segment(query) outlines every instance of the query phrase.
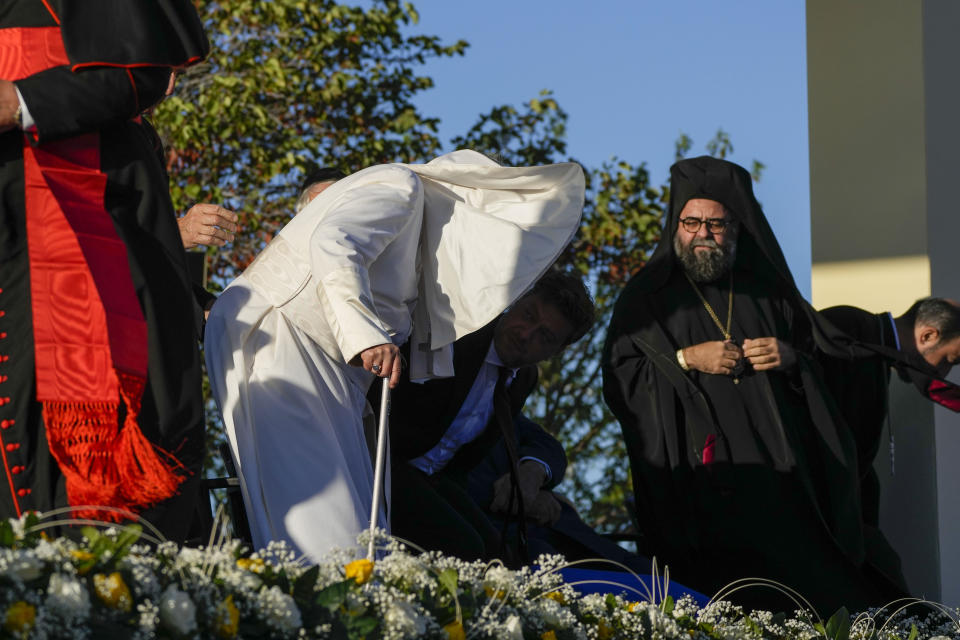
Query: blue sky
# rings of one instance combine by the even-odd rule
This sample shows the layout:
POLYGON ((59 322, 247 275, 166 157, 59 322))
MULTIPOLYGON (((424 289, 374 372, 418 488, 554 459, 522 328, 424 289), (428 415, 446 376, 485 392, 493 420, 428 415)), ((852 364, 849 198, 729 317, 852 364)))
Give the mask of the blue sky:
POLYGON ((445 140, 466 130, 481 112, 501 103, 521 104, 548 88, 568 114, 568 153, 590 167, 615 155, 633 163, 646 161, 655 181, 664 178, 673 159, 674 142, 682 131, 694 139, 691 154, 704 153, 704 144, 721 128, 731 136, 735 153, 729 158, 749 168, 754 158, 768 166, 755 190, 780 241, 797 282, 809 300, 810 288, 809 170, 808 160, 804 2, 759 0, 595 0, 591 3, 562 0, 487 0, 467 3, 454 0, 413 0, 421 19, 414 31, 441 36, 450 43, 462 37, 471 44, 464 58, 429 61, 424 71, 435 80, 435 88, 422 94, 416 101, 424 113, 441 116, 441 137, 445 140))

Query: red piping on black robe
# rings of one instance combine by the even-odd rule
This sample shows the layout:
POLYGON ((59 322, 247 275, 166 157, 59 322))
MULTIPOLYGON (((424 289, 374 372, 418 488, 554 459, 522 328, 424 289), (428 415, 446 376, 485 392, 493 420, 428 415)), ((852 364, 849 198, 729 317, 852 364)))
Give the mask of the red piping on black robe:
MULTIPOLYGON (((147 328, 131 276, 125 248, 103 203, 107 177, 100 169, 99 134, 91 133, 33 147, 25 134, 23 150, 26 215, 35 349, 37 398, 42 404, 49 448, 64 475, 69 503, 74 506, 91 505, 115 507, 136 512, 174 495, 183 478, 175 472, 183 467, 173 456, 154 447, 140 431, 137 421, 147 370, 147 328)), ((57 65, 69 64, 58 27, 0 29, 0 51, 21 53, 0 56, 0 77, 16 80, 57 65)), ((113 512, 79 509, 76 516, 118 520, 123 517, 113 512)))

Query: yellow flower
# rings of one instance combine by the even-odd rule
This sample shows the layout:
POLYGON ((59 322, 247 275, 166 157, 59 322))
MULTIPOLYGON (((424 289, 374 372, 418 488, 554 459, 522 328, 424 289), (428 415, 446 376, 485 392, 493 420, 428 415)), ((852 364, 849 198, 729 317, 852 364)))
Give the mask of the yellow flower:
POLYGON ((12 634, 18 634, 25 638, 34 624, 36 616, 36 610, 34 606, 24 601, 17 601, 8 608, 5 618, 3 628, 8 632, 12 634))
POLYGON ((465 640, 465 632, 462 623, 456 619, 444 626, 444 630, 447 634, 448 640, 465 640))
POLYGON ((599 620, 597 627, 598 635, 599 640, 609 640, 614 634, 614 629, 610 626, 603 620, 599 620))
POLYGON ((232 638, 236 636, 238 630, 239 616, 239 612, 233 601, 232 594, 218 605, 215 615, 215 627, 218 638, 232 638))
POLYGON ((109 575, 99 574, 94 575, 94 589, 97 596, 106 606, 123 612, 127 612, 131 611, 133 604, 133 599, 130 591, 119 572, 115 572, 109 575))
POLYGON ((504 599, 506 596, 506 592, 503 590, 494 590, 494 588, 488 585, 484 585, 484 591, 488 598, 504 599))
POLYGON ((95 558, 94 554, 84 550, 75 550, 70 551, 72 557, 79 562, 85 562, 95 558))
POLYGON ((640 606, 639 602, 633 601, 635 602, 632 602, 628 603, 627 608, 628 612, 633 612, 636 608, 640 606))
POLYGON ((557 591, 551 591, 547 593, 546 592, 545 597, 555 601, 559 604, 564 605, 567 603, 565 596, 561 592, 557 591))
POLYGON ((557 640, 556 634, 553 630, 549 630, 540 635, 541 640, 557 640))
POLYGON ((81 575, 85 575, 96 564, 91 562, 91 561, 95 560, 96 556, 88 551, 80 550, 72 550, 70 553, 74 560, 76 565, 87 565, 85 566, 78 566, 78 573, 81 575))
POLYGON ((236 561, 239 568, 258 574, 263 572, 265 565, 263 560, 259 558, 240 558, 236 561))
POLYGON ((349 579, 353 578, 357 584, 363 584, 369 580, 373 573, 374 563, 367 559, 363 558, 351 562, 345 565, 345 577, 349 579))

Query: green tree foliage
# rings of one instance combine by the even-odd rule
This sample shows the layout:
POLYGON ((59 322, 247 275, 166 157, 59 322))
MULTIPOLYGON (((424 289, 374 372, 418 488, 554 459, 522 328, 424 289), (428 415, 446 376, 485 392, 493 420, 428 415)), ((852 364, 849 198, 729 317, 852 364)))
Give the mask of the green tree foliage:
POLYGON ((366 8, 344 6, 330 0, 232 0, 228 2, 199 1, 199 10, 211 43, 211 54, 204 63, 190 68, 179 79, 175 94, 157 107, 154 118, 166 146, 172 197, 180 213, 196 202, 217 202, 239 211, 244 231, 230 249, 211 253, 211 273, 222 283, 243 268, 292 214, 291 203, 304 172, 315 166, 334 165, 350 171, 386 161, 416 161, 436 155, 441 145, 436 136, 437 119, 421 115, 411 101, 416 94, 432 86, 432 80, 416 72, 428 58, 462 55, 467 45, 463 40, 447 46, 436 37, 404 35, 404 28, 419 19, 412 5, 391 0, 378 0, 366 8))
POLYGON ((566 152, 566 124, 567 114, 560 107, 549 91, 543 90, 539 97, 530 101, 522 112, 510 105, 494 107, 488 113, 480 115, 477 121, 465 135, 456 137, 450 142, 455 149, 468 148, 482 151, 503 165, 514 166, 534 166, 562 161, 566 152))

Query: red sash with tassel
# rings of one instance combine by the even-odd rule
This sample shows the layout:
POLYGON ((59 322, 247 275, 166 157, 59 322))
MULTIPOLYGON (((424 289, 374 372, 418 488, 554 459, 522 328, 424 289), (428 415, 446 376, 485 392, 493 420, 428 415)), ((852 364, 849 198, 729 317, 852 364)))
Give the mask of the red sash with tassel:
MULTIPOLYGON (((174 471, 183 467, 171 455, 152 446, 136 424, 147 372, 147 328, 132 280, 125 246, 118 236, 103 201, 107 178, 100 170, 99 135, 92 133, 34 147, 24 135, 24 182, 36 364, 37 400, 42 403, 49 448, 65 477, 69 504, 119 507, 135 512, 174 495, 183 478, 174 471)), ((58 27, 0 30, 0 77, 18 79, 53 66, 68 64, 58 27)), ((115 520, 123 517, 106 511, 78 510, 76 516, 115 520)))

